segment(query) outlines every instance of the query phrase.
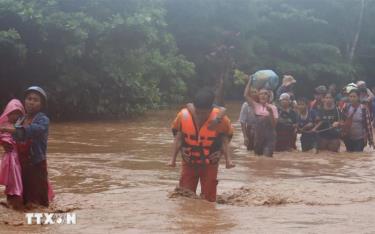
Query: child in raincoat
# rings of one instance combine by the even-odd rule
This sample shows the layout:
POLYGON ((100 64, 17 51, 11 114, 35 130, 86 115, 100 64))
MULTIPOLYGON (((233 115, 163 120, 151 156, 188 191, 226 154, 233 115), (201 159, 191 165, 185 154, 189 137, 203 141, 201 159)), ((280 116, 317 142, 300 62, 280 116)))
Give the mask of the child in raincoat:
POLYGON ((23 204, 28 208, 32 208, 37 205, 48 207, 54 196, 53 190, 48 180, 47 161, 47 150, 49 123, 49 118, 42 112, 46 109, 47 99, 46 93, 42 88, 35 86, 31 86, 25 92, 25 115, 17 121, 15 125, 11 125, 5 126, 0 129, 3 132, 11 133, 16 142, 17 151, 22 173, 23 197, 23 204))
POLYGON ((19 118, 24 115, 25 112, 22 104, 18 99, 14 99, 9 102, 4 111, 0 117, 0 144, 4 146, 8 150, 4 154, 0 166, 0 184, 5 186, 5 192, 7 199, 9 205, 15 208, 19 208, 22 203, 22 199, 23 189, 22 182, 21 167, 18 156, 17 150, 16 143, 13 139, 11 134, 7 133, 1 132, 1 129, 5 127, 10 125, 14 125, 19 118))

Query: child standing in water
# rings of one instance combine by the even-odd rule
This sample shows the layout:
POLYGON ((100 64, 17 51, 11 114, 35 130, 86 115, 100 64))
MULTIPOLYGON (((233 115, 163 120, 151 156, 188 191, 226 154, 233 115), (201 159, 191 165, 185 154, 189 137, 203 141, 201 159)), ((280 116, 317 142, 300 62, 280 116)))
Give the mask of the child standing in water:
POLYGON ((46 155, 49 123, 49 119, 43 111, 46 108, 47 96, 44 90, 39 87, 34 86, 27 89, 25 94, 25 105, 26 115, 17 122, 16 126, 12 126, 2 129, 7 132, 12 133, 17 143, 17 148, 22 169, 23 193, 23 201, 26 206, 34 204, 48 207, 53 197, 53 193, 48 181, 47 162, 46 155))
POLYGON ((23 189, 22 182, 21 167, 18 156, 17 150, 16 143, 13 139, 10 133, 2 132, 2 129, 6 129, 15 124, 20 117, 24 115, 24 108, 21 102, 16 99, 12 99, 7 105, 3 113, 0 117, 0 143, 6 148, 6 152, 3 157, 1 161, 0 172, 0 184, 4 185, 6 186, 5 193, 7 197, 8 204, 13 208, 18 209, 22 207, 22 197, 23 189))

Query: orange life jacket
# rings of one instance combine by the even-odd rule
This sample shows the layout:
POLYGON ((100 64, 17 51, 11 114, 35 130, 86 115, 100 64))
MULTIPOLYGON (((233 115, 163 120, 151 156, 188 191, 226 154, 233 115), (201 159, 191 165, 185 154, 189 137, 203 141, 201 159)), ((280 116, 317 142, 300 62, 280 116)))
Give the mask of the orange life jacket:
POLYGON ((200 129, 196 129, 193 118, 190 112, 186 108, 182 110, 181 126, 181 130, 183 135, 184 142, 183 140, 184 153, 190 156, 190 163, 195 164, 209 164, 210 162, 208 157, 212 152, 214 144, 217 140, 219 135, 217 131, 208 129, 210 124, 216 117, 220 110, 214 107, 209 117, 200 129))

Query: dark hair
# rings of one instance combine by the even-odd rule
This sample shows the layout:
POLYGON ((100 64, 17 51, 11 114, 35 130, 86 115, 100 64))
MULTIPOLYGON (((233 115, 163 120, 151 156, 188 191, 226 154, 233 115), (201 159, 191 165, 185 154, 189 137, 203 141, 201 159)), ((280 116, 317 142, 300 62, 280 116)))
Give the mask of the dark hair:
POLYGON ((194 99, 193 103, 196 108, 203 109, 211 109, 215 99, 215 95, 214 91, 210 88, 203 88, 199 90, 195 96, 194 99))
POLYGON ((297 103, 301 103, 308 104, 309 102, 307 98, 303 97, 297 99, 297 103))
POLYGON ((334 95, 330 92, 328 92, 324 94, 324 98, 328 96, 326 95, 330 95, 333 99, 334 97, 334 95))
POLYGON ((43 112, 47 111, 47 101, 45 97, 40 93, 38 91, 30 90, 28 91, 26 91, 24 97, 26 99, 28 95, 32 93, 38 95, 40 97, 42 106, 41 109, 42 113, 43 112))
POLYGON ((333 83, 332 82, 329 86, 330 89, 332 87, 337 88, 337 84, 333 83))

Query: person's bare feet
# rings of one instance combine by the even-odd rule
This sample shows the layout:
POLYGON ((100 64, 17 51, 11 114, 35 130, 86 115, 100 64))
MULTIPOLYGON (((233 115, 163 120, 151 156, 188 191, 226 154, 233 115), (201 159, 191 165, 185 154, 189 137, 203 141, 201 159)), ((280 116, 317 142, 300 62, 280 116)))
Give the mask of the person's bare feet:
POLYGON ((231 163, 233 162, 230 162, 226 163, 226 169, 230 169, 235 167, 235 164, 231 163))
POLYGON ((172 161, 168 162, 167 165, 168 167, 172 167, 172 168, 176 167, 176 162, 172 161))

